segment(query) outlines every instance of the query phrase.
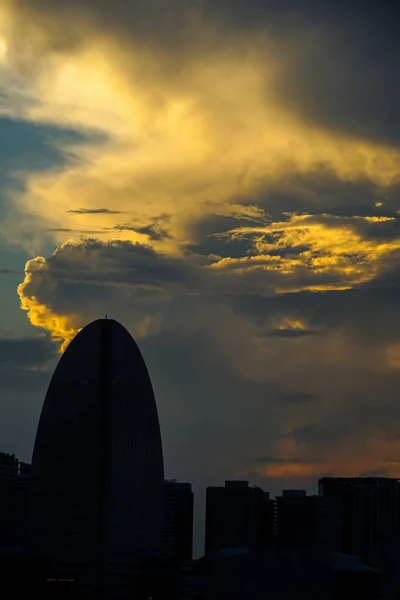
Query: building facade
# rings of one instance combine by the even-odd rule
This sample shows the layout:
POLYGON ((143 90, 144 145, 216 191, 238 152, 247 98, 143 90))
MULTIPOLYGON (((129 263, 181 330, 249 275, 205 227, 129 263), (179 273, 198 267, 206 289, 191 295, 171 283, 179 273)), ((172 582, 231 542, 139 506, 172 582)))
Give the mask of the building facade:
POLYGON ((361 557, 367 564, 375 565, 378 543, 380 537, 394 536, 398 534, 400 527, 400 486, 398 480, 387 478, 360 478, 354 487, 353 494, 353 553, 361 557))
POLYGON ((259 547, 265 549, 275 545, 276 541, 276 501, 270 498, 269 492, 263 492, 263 499, 261 512, 260 533, 260 542, 259 547))
POLYGON ((356 477, 354 478, 323 478, 319 480, 319 494, 325 497, 335 497, 340 499, 342 504, 342 526, 343 538, 342 551, 359 556, 368 564, 375 566, 376 545, 379 539, 387 539, 393 536, 397 536, 400 530, 400 481, 394 478, 372 477, 356 477))
POLYGON ((353 554, 353 489, 356 482, 357 478, 343 477, 327 477, 319 479, 318 485, 318 495, 325 497, 334 497, 340 499, 342 510, 342 552, 349 554, 353 554))
POLYGON ((15 529, 15 503, 17 488, 18 469, 19 462, 14 454, 0 453, 0 546, 14 545, 15 529))
POLYGON ((178 482, 174 480, 166 480, 164 483, 164 524, 163 555, 165 560, 181 564, 189 563, 192 559, 193 535, 193 517, 194 499, 191 484, 178 482))
POLYGON ((259 547, 261 543, 260 539, 262 526, 264 493, 260 488, 249 486, 248 481, 226 481, 224 487, 208 487, 206 491, 206 525, 205 548, 205 554, 222 549, 231 548, 245 548, 254 549, 259 547))
POLYGON ((307 496, 305 490, 284 490, 281 496, 276 498, 276 519, 277 545, 282 548, 312 549, 331 552, 341 552, 341 504, 338 498, 315 496, 307 496))
POLYGON ((18 546, 23 545, 26 541, 27 511, 28 496, 30 481, 30 465, 20 461, 14 454, 0 453, 0 546, 18 546))
POLYGON ((81 581, 82 597, 96 593, 99 598, 123 593, 136 566, 144 561, 158 560, 162 553, 163 515, 163 457, 158 415, 151 383, 144 360, 135 342, 126 329, 114 320, 102 319, 89 324, 73 339, 61 359, 52 378, 44 403, 37 432, 33 455, 29 538, 31 551, 36 555, 50 558, 81 581))
POLYGON ((15 514, 15 536, 16 544, 21 546, 26 544, 27 540, 28 514, 28 507, 31 478, 31 465, 27 463, 19 461, 18 468, 18 475, 16 483, 15 514))

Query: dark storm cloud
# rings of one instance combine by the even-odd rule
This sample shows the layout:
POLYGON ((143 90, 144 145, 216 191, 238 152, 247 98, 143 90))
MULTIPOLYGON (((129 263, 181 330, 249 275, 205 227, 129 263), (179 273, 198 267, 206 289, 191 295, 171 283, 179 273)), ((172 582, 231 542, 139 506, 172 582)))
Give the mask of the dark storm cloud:
POLYGON ((103 314, 124 303, 137 303, 137 307, 146 312, 157 310, 158 298, 175 290, 180 291, 196 288, 203 275, 196 266, 179 258, 161 255, 151 248, 142 244, 120 241, 105 243, 90 238, 79 243, 67 243, 57 249, 47 261, 45 267, 40 259, 29 261, 27 268, 30 278, 24 289, 24 296, 36 297, 47 306, 54 306, 58 313, 64 314, 81 305, 80 298, 85 297, 85 303, 81 306, 82 310, 98 310, 98 314, 103 314))
POLYGON ((321 166, 321 169, 316 172, 299 176, 286 177, 276 185, 270 185, 257 196, 257 203, 272 215, 273 221, 281 218, 282 213, 303 212, 317 215, 323 213, 340 217, 370 216, 397 217, 400 206, 400 190, 398 185, 394 185, 390 188, 383 190, 367 181, 347 182, 342 181, 330 171, 321 166), (375 205, 382 202, 382 206, 375 205))
POLYGON ((400 323, 397 317, 400 300, 400 276, 397 272, 397 284, 394 286, 394 275, 392 274, 386 287, 381 286, 379 279, 357 289, 336 291, 287 293, 276 297, 246 296, 232 297, 232 301, 239 314, 244 314, 250 319, 260 324, 268 322, 268 315, 273 315, 277 318, 291 315, 293 319, 305 320, 314 330, 325 329, 343 329, 351 332, 365 343, 383 343, 397 340, 400 336, 400 323))
POLYGON ((148 47, 161 49, 172 71, 195 53, 213 50, 192 31, 213 26, 223 35, 228 31, 249 38, 263 31, 275 47, 276 53, 284 58, 284 66, 278 79, 278 89, 283 98, 305 118, 343 132, 390 143, 400 142, 400 123, 398 116, 400 89, 397 76, 400 65, 400 55, 398 51, 397 10, 396 3, 374 0, 363 2, 357 0, 341 3, 331 0, 249 0, 245 2, 226 0, 206 0, 188 3, 183 0, 172 0, 167 7, 159 0, 149 0, 133 3, 117 0, 112 3, 99 0, 31 0, 27 12, 28 26, 30 13, 38 11, 47 19, 57 18, 48 29, 48 41, 57 51, 83 43, 85 28, 88 23, 119 36, 123 45, 131 40, 148 47))
POLYGON ((167 239, 171 239, 172 236, 168 230, 160 226, 155 225, 153 224, 144 226, 138 227, 132 230, 138 232, 136 233, 147 235, 151 240, 155 241, 159 241, 167 239))
POLYGON ((294 338, 301 337, 311 335, 316 335, 320 332, 305 329, 287 328, 281 329, 273 329, 268 331, 267 334, 268 337, 290 338, 294 338))
POLYGON ((161 241, 171 239, 173 237, 167 226, 171 219, 169 214, 163 214, 150 221, 148 224, 142 225, 129 224, 117 225, 111 229, 115 231, 131 231, 148 236, 149 239, 153 241, 161 241))
POLYGON ((108 214, 112 215, 117 214, 123 214, 124 211, 120 211, 106 208, 93 209, 87 208, 80 208, 78 209, 71 209, 67 211, 68 212, 66 213, 80 215, 78 214, 87 215, 94 215, 99 214, 101 215, 108 214))
POLYGON ((356 0, 340 3, 333 0, 291 0, 283 1, 254 0, 246 3, 226 1, 216 3, 221 8, 225 19, 241 30, 262 28, 283 39, 283 47, 287 52, 288 62, 281 74, 279 86, 282 94, 304 118, 319 122, 328 127, 390 143, 398 143, 400 139, 400 122, 397 109, 400 98, 400 87, 397 76, 400 66, 400 55, 398 51, 397 8, 396 3, 374 0, 363 2, 356 0))
POLYGON ((392 268, 388 268, 384 274, 378 276, 372 281, 364 283, 360 288, 366 292, 368 291, 373 293, 373 290, 380 290, 381 296, 386 296, 396 302, 400 301, 400 268, 396 263, 392 268))
POLYGON ((251 263, 228 264, 229 270, 217 270, 209 267, 206 259, 192 254, 182 257, 163 255, 146 245, 125 241, 103 242, 89 238, 78 243, 71 242, 61 246, 43 263, 42 258, 28 262, 27 271, 31 278, 25 285, 24 296, 37 297, 41 303, 69 313, 71 295, 77 299, 82 295, 96 304, 104 298, 104 293, 99 291, 99 285, 110 294, 125 294, 124 289, 133 291, 142 303, 156 301, 160 294, 194 294, 205 299, 213 297, 231 306, 235 312, 264 330, 262 335, 271 338, 291 339, 311 337, 328 329, 347 328, 363 339, 371 335, 376 342, 394 341, 400 333, 400 324, 396 317, 400 295, 398 270, 385 268, 386 274, 365 285, 352 290, 288 293, 276 295, 276 287, 284 284, 302 289, 308 282, 315 283, 342 285, 344 280, 342 273, 312 273, 306 266, 293 268, 289 276, 275 270, 266 271, 264 257, 252 257, 251 263), (293 321, 300 321, 300 325, 293 326, 293 321))
POLYGON ((397 108, 400 97, 400 88, 396 74, 400 66, 400 55, 398 51, 398 38, 395 24, 397 11, 395 3, 376 2, 361 3, 353 2, 343 3, 343 9, 330 2, 330 10, 323 12, 323 2, 317 20, 311 19, 308 23, 310 29, 314 25, 312 33, 304 36, 304 45, 297 45, 293 50, 288 71, 282 73, 281 84, 282 93, 287 98, 295 98, 296 109, 306 118, 310 118, 333 128, 379 141, 397 144, 400 140, 400 125, 397 108))
POLYGON ((198 219, 192 221, 188 229, 188 234, 192 242, 187 246, 186 251, 207 256, 214 255, 222 257, 227 257, 238 258, 252 252, 253 246, 251 237, 239 239, 230 239, 221 235, 230 230, 241 226, 245 227, 252 224, 265 225, 270 221, 269 215, 260 208, 256 207, 254 215, 244 213, 247 204, 243 202, 242 214, 238 205, 238 214, 228 215, 224 215, 214 214, 198 219))

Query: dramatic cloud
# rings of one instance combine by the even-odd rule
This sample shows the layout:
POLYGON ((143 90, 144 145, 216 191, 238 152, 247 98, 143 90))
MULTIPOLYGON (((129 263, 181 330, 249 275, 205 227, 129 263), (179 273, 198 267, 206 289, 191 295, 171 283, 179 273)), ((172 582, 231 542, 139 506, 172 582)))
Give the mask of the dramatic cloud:
MULTIPOLYGON (((187 244, 190 221, 197 215, 212 214, 221 204, 228 213, 230 203, 239 197, 255 197, 268 186, 282 187, 282 181, 294 174, 313 173, 322 169, 345 182, 367 180, 386 189, 399 181, 399 151, 391 144, 326 126, 323 122, 305 119, 292 100, 298 92, 282 96, 279 82, 292 79, 293 57, 299 53, 281 30, 284 14, 276 3, 266 3, 267 13, 260 19, 259 3, 251 3, 244 12, 234 5, 204 3, 203 13, 177 1, 170 4, 166 19, 154 19, 155 3, 142 3, 127 9, 124 2, 112 7, 95 2, 63 3, 32 2, 22 9, 12 1, 4 6, 0 28, 7 48, 4 81, 15 80, 18 94, 28 102, 22 111, 15 107, 15 117, 69 127, 100 137, 77 143, 64 143, 63 150, 70 157, 68 169, 27 175, 26 192, 17 200, 21 211, 30 211, 47 220, 52 229, 92 230, 92 216, 97 214, 96 224, 113 230, 120 224, 115 218, 120 211, 140 213, 144 228, 163 211, 171 215, 170 232, 174 238, 155 240, 174 250, 180 241, 187 244), (71 198, 78 207, 71 212, 71 198), (108 22, 101 35, 99 25, 108 22), (109 205, 118 202, 118 211, 109 205)), ((306 43, 310 34, 303 19, 312 13, 301 8, 297 40, 306 53, 315 50, 306 43)), ((147 231, 128 228, 119 231, 121 239, 140 241, 147 231)), ((66 241, 61 232, 54 232, 58 242, 66 241)))
MULTIPOLYGON (((46 161, 1 162, 4 173, 0 231, 3 243, 29 253, 24 276, 17 293, 30 321, 62 351, 79 329, 91 320, 109 314, 122 321, 139 341, 155 384, 171 475, 194 479, 196 485, 216 483, 237 473, 276 491, 283 485, 309 486, 319 474, 396 473, 400 459, 397 398, 400 379, 400 327, 398 317, 400 294, 400 178, 399 61, 395 9, 373 0, 339 6, 335 1, 205 0, 201 3, 106 0, 7 0, 0 6, 0 112, 5 123, 16 123, 41 134, 48 152, 46 161)), ((47 364, 46 352, 38 353, 38 364, 47 364)))
POLYGON ((149 224, 139 225, 129 224, 121 225, 117 225, 112 229, 116 232, 131 231, 146 236, 151 241, 155 242, 170 239, 172 236, 167 227, 170 220, 169 215, 165 214, 155 218, 149 224))
MULTIPOLYGON (((265 288, 262 277, 252 281, 253 295, 246 291, 246 275, 231 278, 200 260, 198 255, 175 258, 160 254, 150 247, 128 242, 87 241, 65 244, 46 260, 36 259, 28 262, 25 282, 19 288, 22 305, 29 310, 32 323, 48 330, 55 339, 67 340, 88 321, 111 312, 123 321, 140 341, 160 395, 161 410, 168 432, 180 427, 191 429, 190 438, 202 458, 203 466, 197 465, 198 473, 215 472, 213 465, 216 453, 220 458, 221 472, 269 478, 269 485, 276 489, 281 479, 293 480, 338 472, 353 474, 363 470, 363 456, 368 456, 371 465, 392 474, 395 468, 390 461, 398 450, 398 441, 392 437, 392 413, 397 410, 397 386, 400 382, 398 343, 400 331, 396 320, 399 291, 394 278, 392 287, 379 288, 361 287, 348 291, 306 292, 278 295, 272 286, 265 288), (267 451, 279 460, 265 465, 256 459, 252 467, 234 450, 239 434, 256 457, 267 451), (220 440, 227 416, 234 436, 220 440), (208 451, 200 450, 202 436, 208 436, 208 451), (337 453, 336 445, 339 439, 344 450, 337 453)), ((173 464, 180 461, 169 444, 173 464)), ((183 472, 189 473, 188 463, 183 472)))
POLYGON ((286 337, 290 338, 295 337, 300 337, 306 335, 312 335, 316 333, 315 331, 294 327, 278 329, 271 330, 266 334, 270 337, 286 337))

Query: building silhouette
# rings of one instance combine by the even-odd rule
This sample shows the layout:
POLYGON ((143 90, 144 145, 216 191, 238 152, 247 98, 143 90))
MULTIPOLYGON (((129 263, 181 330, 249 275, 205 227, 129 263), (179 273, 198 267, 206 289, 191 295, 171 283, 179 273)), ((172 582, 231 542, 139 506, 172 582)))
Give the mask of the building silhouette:
POLYGON ((16 483, 15 512, 15 543, 22 546, 26 544, 27 540, 28 512, 28 506, 31 478, 31 465, 27 463, 19 461, 18 468, 18 475, 16 483))
POLYGON ((162 553, 163 519, 163 484, 164 480, 162 446, 157 410, 151 383, 144 360, 136 344, 126 329, 115 320, 101 319, 86 326, 71 342, 56 368, 45 399, 38 427, 33 454, 29 536, 30 552, 54 560, 61 572, 74 575, 79 582, 81 598, 95 595, 100 598, 125 593, 138 565, 145 561, 160 560, 162 553))
POLYGON ((342 504, 342 551, 351 554, 360 556, 365 563, 373 566, 379 562, 378 551, 379 541, 397 536, 400 530, 400 481, 393 478, 370 477, 338 478, 323 478, 319 480, 319 494, 325 497, 336 497, 340 499, 342 504))
POLYGON ((305 490, 283 490, 282 495, 276 498, 276 535, 277 545, 282 548, 311 549, 332 552, 341 552, 341 504, 340 499, 333 497, 307 496, 305 490))
POLYGON ((353 489, 358 478, 342 477, 325 477, 318 480, 318 495, 325 497, 335 497, 340 499, 342 508, 342 552, 353 555, 353 489))
POLYGON ((17 486, 18 468, 19 460, 12 454, 0 453, 0 546, 13 545, 15 541, 15 501, 17 486))
POLYGON ((193 535, 193 517, 194 499, 191 484, 178 482, 174 480, 166 480, 164 483, 164 528, 163 553, 165 560, 172 561, 180 564, 189 563, 192 559, 193 535))
POLYGON ((342 554, 325 552, 317 550, 271 549, 260 551, 252 551, 238 548, 211 553, 193 563, 192 570, 188 577, 187 594, 184 598, 208 600, 264 600, 268 598, 283 600, 296 600, 301 598, 307 600, 339 600, 357 598, 364 600, 381 600, 379 572, 363 564, 359 558, 342 554))
POLYGON ((387 478, 362 478, 355 484, 353 492, 353 553, 361 557, 366 564, 377 565, 378 540, 382 537, 398 534, 400 526, 400 485, 398 480, 387 478))
POLYGON ((30 478, 30 465, 20 461, 14 454, 0 453, 0 546, 15 546, 22 545, 26 540, 26 529, 27 507, 30 478))
POLYGON ((260 546, 260 537, 264 496, 264 491, 257 487, 250 487, 248 481, 226 481, 224 487, 208 487, 206 491, 206 525, 205 548, 206 554, 222 549, 231 548, 243 548, 254 549, 260 546))
POLYGON ((265 549, 275 545, 276 541, 276 501, 270 498, 269 492, 263 492, 263 498, 261 512, 259 547, 265 549))

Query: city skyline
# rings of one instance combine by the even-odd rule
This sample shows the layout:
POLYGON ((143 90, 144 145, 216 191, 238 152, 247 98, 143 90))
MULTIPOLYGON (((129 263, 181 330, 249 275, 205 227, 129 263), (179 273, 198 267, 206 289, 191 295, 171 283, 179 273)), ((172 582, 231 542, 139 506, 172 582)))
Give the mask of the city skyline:
MULTIPOLYGON (((319 480, 319 495, 307 496, 304 490, 282 490, 282 494, 274 500, 270 499, 269 493, 249 485, 247 481, 225 481, 225 487, 207 487, 205 555, 192 561, 192 536, 193 496, 190 484, 165 479, 163 498, 164 514, 163 561, 157 559, 127 570, 117 586, 110 586, 105 597, 130 597, 130 588, 144 598, 167 594, 170 598, 211 598, 235 594, 238 598, 265 597, 265 583, 282 597, 290 599, 301 589, 311 599, 320 597, 322 587, 334 598, 340 598, 351 589, 357 588, 366 599, 394 598, 398 589, 397 551, 399 543, 400 482, 396 479, 367 478, 324 478, 319 480)), ((0 452, 0 503, 1 507, 0 540, 1 567, 3 578, 22 594, 29 589, 22 574, 28 575, 29 586, 48 597, 59 597, 57 590, 65 597, 104 597, 104 589, 87 589, 85 572, 89 565, 78 565, 88 548, 88 517, 79 486, 64 486, 65 501, 60 515, 63 523, 74 535, 79 528, 86 539, 71 553, 72 562, 65 563, 65 550, 71 551, 70 539, 61 544, 63 557, 53 555, 53 565, 42 555, 34 558, 20 536, 25 529, 27 490, 43 486, 37 478, 42 479, 37 466, 31 471, 30 466, 19 462, 15 456, 0 452), (69 503, 74 495, 80 506, 78 512, 69 503)), ((54 474, 51 490, 55 507, 47 506, 51 520, 60 502, 58 474, 64 473, 74 485, 78 480, 68 476, 68 469, 79 455, 79 448, 60 457, 61 463, 53 468, 54 474)), ((44 421, 49 419, 49 400, 55 409, 55 389, 68 372, 65 361, 48 398, 44 421)), ((45 524, 40 516, 41 525, 35 523, 36 534, 48 539, 45 524)), ((40 426, 39 447, 42 454, 45 430, 40 426)), ((96 442, 89 452, 96 463, 96 442)), ((115 574, 123 575, 122 564, 117 563, 115 574)), ((59 523, 53 525, 63 539, 59 523)), ((104 515, 113 521, 112 509, 104 515)), ((85 486, 87 493, 93 491, 93 486, 85 486)), ((130 541, 131 548, 137 541, 135 536, 130 541)), ((107 560, 104 566, 104 574, 108 571, 107 560)), ((71 413, 77 414, 76 403, 71 413)), ((74 352, 67 354, 70 362, 74 352)), ((125 518, 127 527, 131 515, 125 518)), ((104 544, 95 544, 101 550, 104 544)), ((118 492, 121 500, 125 493, 118 492)), ((98 503, 93 496, 92 505, 98 503)))
POLYGON ((196 540, 202 534, 205 488, 233 478, 248 480, 275 495, 286 487, 316 491, 316 480, 321 476, 400 475, 399 403, 400 365, 399 285, 400 135, 396 7, 373 1, 340 5, 332 0, 171 1, 167 7, 159 0, 140 2, 85 0, 31 0, 27 3, 5 0, 0 7, 0 356, 0 448, 30 463, 38 417, 52 372, 68 342, 86 323, 107 315, 123 323, 139 345, 152 378, 160 416, 167 478, 192 482, 196 500, 196 540))

